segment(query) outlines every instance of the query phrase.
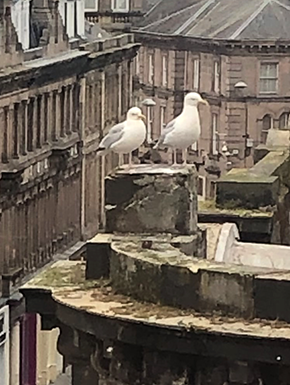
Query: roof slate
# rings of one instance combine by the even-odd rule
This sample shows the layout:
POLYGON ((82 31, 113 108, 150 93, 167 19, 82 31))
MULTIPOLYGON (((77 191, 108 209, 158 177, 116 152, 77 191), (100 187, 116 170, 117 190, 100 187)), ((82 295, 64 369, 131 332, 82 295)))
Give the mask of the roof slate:
POLYGON ((159 4, 140 22, 139 27, 144 31, 167 34, 182 35, 207 38, 228 39, 269 39, 290 39, 290 0, 225 0, 183 0, 182 2, 178 0, 161 0, 159 4))

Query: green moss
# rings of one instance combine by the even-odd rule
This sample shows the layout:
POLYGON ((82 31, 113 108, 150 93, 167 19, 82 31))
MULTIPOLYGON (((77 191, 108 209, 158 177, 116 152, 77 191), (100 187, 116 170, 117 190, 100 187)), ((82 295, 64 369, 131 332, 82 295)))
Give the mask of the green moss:
POLYGON ((236 201, 234 202, 229 201, 224 207, 218 207, 215 202, 214 200, 204 200, 206 201, 202 201, 198 202, 198 211, 203 212, 217 213, 231 215, 236 215, 242 217, 272 217, 273 215, 273 211, 267 211, 260 209, 233 208, 236 204, 236 201))
POLYGON ((32 284, 35 286, 42 287, 53 288, 55 289, 67 287, 74 287, 74 290, 87 290, 98 287, 102 286, 106 286, 108 284, 108 280, 100 280, 96 281, 92 280, 85 280, 85 263, 80 262, 76 264, 64 266, 58 266, 60 265, 53 266, 47 269, 33 280, 32 284))

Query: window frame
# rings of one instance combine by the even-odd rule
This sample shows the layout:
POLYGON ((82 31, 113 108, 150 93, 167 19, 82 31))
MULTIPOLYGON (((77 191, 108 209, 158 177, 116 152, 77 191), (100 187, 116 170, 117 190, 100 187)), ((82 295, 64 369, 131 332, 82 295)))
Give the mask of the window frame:
POLYGON ((197 188, 197 192, 198 200, 200 201, 204 201, 206 198, 206 188, 207 178, 205 176, 199 175, 198 174, 197 188), (198 194, 200 193, 200 186, 202 190, 202 194, 198 194), (200 185, 201 182, 201 187, 200 185))
POLYGON ((198 58, 194 58, 193 61, 193 80, 192 78, 193 91, 199 91, 200 83, 200 59, 198 58))
POLYGON ((212 133, 211 144, 211 151, 212 155, 218 155, 219 151, 219 143, 218 124, 218 114, 214 112, 213 114, 212 112, 212 125, 211 129, 212 133), (215 125, 214 123, 215 121, 215 125))
POLYGON ((166 127, 166 106, 162 105, 160 107, 160 124, 161 130, 166 127))
POLYGON ((279 130, 284 130, 282 131, 289 130, 290 130, 290 112, 284 111, 279 117, 279 130), (286 126, 285 124, 282 128, 280 125, 281 119, 283 116, 288 117, 287 119, 288 121, 286 126))
POLYGON ((155 70, 154 65, 154 53, 149 53, 148 56, 148 83, 151 85, 155 84, 154 83, 154 74, 155 70))
POLYGON ((95 7, 93 8, 87 8, 86 4, 87 6, 87 4, 86 0, 85 0, 84 5, 85 12, 98 12, 99 8, 98 5, 99 7, 99 0, 94 0, 95 4, 95 7))
POLYGON ((138 76, 140 75, 140 53, 139 51, 135 57, 135 75, 138 76))
POLYGON ((220 90, 220 75, 221 71, 220 66, 220 62, 216 60, 214 62, 214 66, 213 77, 214 75, 213 82, 213 92, 217 94, 219 94, 220 90))
POLYGON ((168 73, 169 75, 168 66, 168 56, 165 54, 163 54, 162 57, 162 85, 163 87, 167 87, 168 85, 168 73))
POLYGON ((269 130, 274 128, 274 119, 272 115, 270 114, 265 114, 262 119, 261 139, 261 141, 260 139, 261 144, 266 144, 267 138, 269 131, 269 130), (264 119, 267 117, 271 118, 270 119, 270 127, 268 129, 264 129, 264 119), (266 138, 265 139, 265 140, 262 139, 266 138))
POLYGON ((147 142, 150 143, 152 142, 152 136, 153 118, 153 111, 151 107, 147 107, 147 142))
POLYGON ((270 62, 271 61, 267 61, 263 62, 260 62, 259 66, 259 94, 268 95, 278 94, 279 85, 278 80, 279 82, 279 63, 278 61, 274 61, 270 62), (270 66, 272 65, 276 67, 276 76, 274 77, 265 76, 261 76, 263 66, 270 66), (276 89, 274 90, 268 91, 262 90, 262 89, 261 85, 263 81, 275 81, 276 87, 276 89))
POLYGON ((111 6, 112 12, 114 12, 119 13, 117 12, 124 13, 128 13, 130 10, 130 4, 129 0, 125 0, 126 3, 125 8, 120 8, 120 6, 118 6, 118 3, 123 0, 111 0, 111 6))

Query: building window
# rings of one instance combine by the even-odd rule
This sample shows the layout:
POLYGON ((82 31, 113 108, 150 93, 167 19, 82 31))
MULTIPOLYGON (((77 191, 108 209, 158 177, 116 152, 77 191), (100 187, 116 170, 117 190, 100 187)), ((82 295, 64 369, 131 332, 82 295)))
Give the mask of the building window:
POLYGON ((85 0, 85 10, 88 11, 98 11, 98 1, 100 0, 85 0))
POLYGON ((260 93, 277 93, 278 89, 278 64, 276 63, 261 63, 260 70, 260 93))
POLYGON ((151 143, 152 139, 152 129, 153 117, 153 113, 152 108, 148 107, 147 110, 147 142, 150 143, 151 143))
POLYGON ((112 0, 112 11, 115 12, 129 12, 129 0, 112 0))
POLYGON ((215 93, 219 93, 220 89, 220 69, 219 64, 218 62, 214 62, 214 73, 213 86, 213 90, 215 93))
POLYGON ((135 58, 135 75, 140 75, 140 53, 138 53, 135 58))
POLYGON ((25 50, 29 49, 29 39, 30 41, 29 32, 29 28, 30 14, 29 16, 30 1, 28 0, 23 0, 21 1, 14 1, 12 2, 11 11, 11 15, 13 24, 17 32, 18 37, 23 49, 25 50))
POLYGON ((279 129, 284 130, 290 129, 289 124, 289 120, 290 114, 288 111, 286 114, 286 112, 282 114, 279 119, 279 129))
POLYGON ((166 55, 162 56, 162 86, 167 87, 168 81, 168 59, 166 55))
POLYGON ((261 139, 261 143, 266 144, 268 133, 269 130, 273 128, 273 118, 268 114, 264 116, 262 120, 262 126, 261 139))
POLYGON ((165 106, 161 106, 160 109, 160 126, 162 130, 166 125, 166 108, 165 106))
POLYGON ((203 176, 198 176, 197 185, 197 192, 199 199, 202 198, 202 200, 205 199, 206 195, 206 178, 203 176))
POLYGON ((212 113, 212 153, 213 155, 217 155, 218 153, 218 132, 217 128, 218 115, 214 113, 213 115, 212 113))
POLYGON ((199 59, 194 59, 193 64, 193 89, 194 91, 198 91, 199 90, 199 86, 200 70, 200 63, 199 59))
POLYGON ((216 196, 216 183, 215 181, 211 181, 210 184, 210 198, 214 199, 216 196))
POLYGON ((154 58, 153 54, 149 54, 149 58, 148 61, 149 65, 148 72, 148 78, 149 84, 153 84, 154 82, 154 58))

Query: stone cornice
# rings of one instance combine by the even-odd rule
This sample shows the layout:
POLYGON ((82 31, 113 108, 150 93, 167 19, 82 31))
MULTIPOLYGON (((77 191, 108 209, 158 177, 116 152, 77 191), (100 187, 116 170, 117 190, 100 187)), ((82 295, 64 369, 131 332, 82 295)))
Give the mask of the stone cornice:
POLYGON ((136 54, 139 48, 140 44, 133 42, 132 35, 123 35, 123 36, 107 41, 106 40, 83 45, 79 49, 84 53, 79 55, 70 57, 69 55, 65 56, 60 56, 58 60, 51 61, 43 59, 47 64, 36 67, 28 66, 29 62, 25 62, 22 66, 0 74, 0 96, 13 93, 23 89, 34 88, 39 88, 47 84, 61 81, 65 78, 77 76, 81 77, 91 70, 103 68, 111 63, 117 63, 122 61, 126 58, 133 58, 136 54))
POLYGON ((193 37, 189 36, 173 35, 158 33, 148 32, 136 29, 131 31, 134 32, 136 41, 148 45, 146 46, 158 47, 166 49, 169 47, 174 50, 184 51, 194 51, 206 53, 213 53, 227 55, 270 55, 289 55, 290 51, 290 40, 231 40, 213 39, 193 37))

